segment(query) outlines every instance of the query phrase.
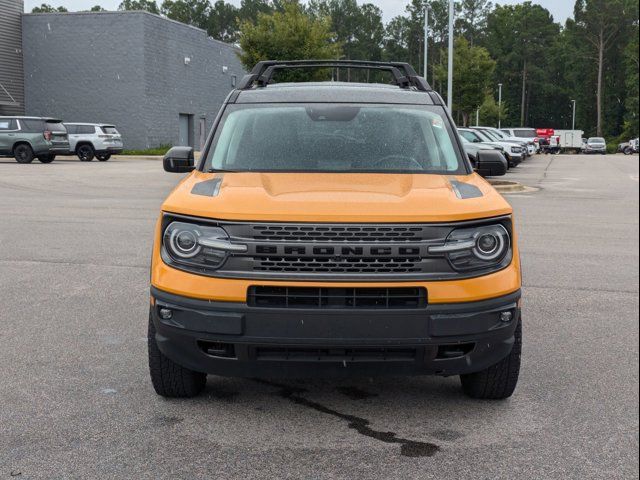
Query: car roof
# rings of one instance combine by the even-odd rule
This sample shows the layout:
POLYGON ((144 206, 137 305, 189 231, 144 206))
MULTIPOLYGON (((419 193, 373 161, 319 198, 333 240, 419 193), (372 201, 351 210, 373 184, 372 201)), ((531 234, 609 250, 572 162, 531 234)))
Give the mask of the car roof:
POLYGON ((65 125, 88 125, 92 126, 109 127, 114 127, 115 129, 115 125, 111 124, 101 123, 78 122, 64 122, 65 125))
POLYGON ((347 82, 306 82, 304 83, 291 83, 271 84, 266 87, 255 87, 244 90, 236 90, 237 96, 230 101, 234 103, 243 104, 260 103, 363 103, 384 104, 435 105, 434 94, 411 88, 400 88, 395 85, 347 82))
POLYGON ((47 117, 25 116, 0 116, 0 118, 4 118, 24 120, 42 120, 52 122, 57 122, 62 123, 62 120, 52 117, 47 117))

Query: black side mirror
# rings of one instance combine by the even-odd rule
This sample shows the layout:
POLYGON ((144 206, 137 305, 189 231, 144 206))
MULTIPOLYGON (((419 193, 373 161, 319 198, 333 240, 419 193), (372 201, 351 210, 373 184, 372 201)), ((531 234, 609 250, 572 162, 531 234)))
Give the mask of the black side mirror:
POLYGON ((185 173, 193 171, 195 169, 194 150, 192 147, 172 147, 165 155, 163 159, 163 166, 165 171, 173 173, 185 173))
POLYGON ((494 176, 502 176, 506 174, 508 169, 508 163, 504 156, 501 152, 494 150, 482 150, 477 152, 476 165, 476 172, 483 177, 494 176))

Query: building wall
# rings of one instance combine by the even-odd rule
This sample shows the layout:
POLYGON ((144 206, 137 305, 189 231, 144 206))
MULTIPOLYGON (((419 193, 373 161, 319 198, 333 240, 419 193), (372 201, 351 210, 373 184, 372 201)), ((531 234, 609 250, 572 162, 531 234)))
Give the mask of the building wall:
POLYGON ((23 0, 0 0, 0 86, 0 115, 20 115, 24 113, 24 86, 22 52, 21 16, 24 8, 23 0))
POLYGON ((142 149, 178 142, 179 114, 193 115, 193 134, 190 142, 198 148, 197 130, 199 117, 207 118, 207 130, 231 87, 231 75, 243 76, 244 72, 238 60, 233 46, 209 39, 205 31, 144 12, 102 12, 86 13, 28 14, 23 16, 23 30, 26 106, 26 114, 58 116, 66 121, 114 123, 122 133, 126 148, 142 149), (227 73, 223 73, 223 66, 227 66, 227 73), (185 56, 191 60, 185 65, 185 56))
POLYGON ((145 113, 148 117, 147 122, 155 128, 149 132, 148 143, 154 145, 165 143, 178 144, 178 132, 177 123, 179 114, 193 115, 193 137, 190 142, 198 148, 198 124, 200 118, 204 118, 209 129, 222 103, 232 88, 232 75, 240 78, 245 74, 236 54, 236 49, 227 44, 208 38, 203 31, 147 14, 145 18, 145 91, 148 108, 145 113))

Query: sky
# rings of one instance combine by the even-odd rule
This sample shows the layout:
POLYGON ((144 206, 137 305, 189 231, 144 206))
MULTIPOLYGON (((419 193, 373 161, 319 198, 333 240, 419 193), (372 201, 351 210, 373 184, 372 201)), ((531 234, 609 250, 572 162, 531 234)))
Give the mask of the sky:
MULTIPOLYGON (((70 11, 87 10, 97 4, 108 10, 116 10, 122 0, 24 0, 26 12, 30 12, 32 8, 43 3, 47 3, 55 7, 64 6, 70 11)), ((552 14, 555 20, 563 24, 568 17, 572 15, 575 0, 533 0, 537 3, 548 9, 552 14)), ((385 22, 387 22, 392 18, 403 13, 406 5, 410 2, 403 0, 366 0, 367 2, 375 4, 381 8, 383 12, 385 22)), ((498 4, 510 4, 521 3, 516 0, 492 0, 498 4)), ((237 5, 240 5, 240 0, 226 0, 237 5)), ((364 0, 358 0, 359 3, 364 3, 364 0)), ((158 4, 163 3, 159 0, 158 4)))

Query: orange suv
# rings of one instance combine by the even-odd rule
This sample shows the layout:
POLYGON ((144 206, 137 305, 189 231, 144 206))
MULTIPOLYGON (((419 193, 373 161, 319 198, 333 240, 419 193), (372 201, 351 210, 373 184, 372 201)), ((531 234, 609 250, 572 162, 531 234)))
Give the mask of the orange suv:
POLYGON ((513 394, 518 378, 521 351, 520 262, 511 206, 479 175, 505 175, 505 160, 493 151, 480 151, 472 167, 441 97, 408 64, 343 61, 260 62, 225 100, 197 166, 191 147, 173 147, 163 159, 168 172, 188 173, 163 203, 155 234, 151 271, 151 298, 148 342, 151 379, 157 393, 167 397, 191 397, 203 390, 207 374, 254 377, 293 377, 396 374, 460 375, 464 392, 475 398, 503 399, 513 394), (388 76, 390 83, 275 83, 274 78, 293 75, 292 69, 346 70, 372 70, 376 77, 388 76))

